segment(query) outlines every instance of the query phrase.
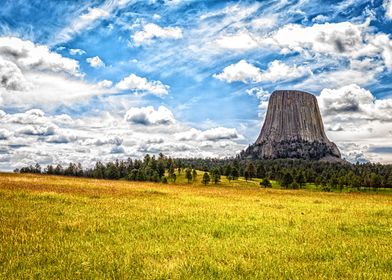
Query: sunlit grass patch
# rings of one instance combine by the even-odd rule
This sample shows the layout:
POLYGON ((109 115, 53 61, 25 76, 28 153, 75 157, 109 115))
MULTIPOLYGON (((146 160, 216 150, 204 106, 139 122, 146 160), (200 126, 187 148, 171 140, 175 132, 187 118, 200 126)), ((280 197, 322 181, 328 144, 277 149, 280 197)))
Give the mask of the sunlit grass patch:
POLYGON ((380 194, 341 193, 328 193, 299 190, 265 189, 259 187, 257 180, 250 181, 240 180, 229 182, 223 178, 221 184, 202 186, 200 171, 197 180, 189 184, 179 175, 179 181, 175 184, 98 180, 38 175, 0 174, 0 279, 36 278, 41 279, 109 278, 124 279, 239 279, 286 279, 353 279, 357 278, 390 279, 392 275, 390 247, 392 232, 392 196, 380 194))

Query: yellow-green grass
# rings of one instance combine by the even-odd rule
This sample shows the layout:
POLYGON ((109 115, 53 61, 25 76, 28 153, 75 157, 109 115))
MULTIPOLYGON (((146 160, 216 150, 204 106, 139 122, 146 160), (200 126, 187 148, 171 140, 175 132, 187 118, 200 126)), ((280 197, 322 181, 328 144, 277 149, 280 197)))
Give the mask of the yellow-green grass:
MULTIPOLYGON (((305 190, 260 189, 257 181, 247 182, 240 180, 230 184, 225 181, 219 185, 202 186, 199 181, 192 184, 183 183, 183 175, 179 176, 178 184, 166 184, 85 179, 38 175, 0 174, 0 279, 9 279, 231 279, 392 279, 392 196, 383 194, 339 193, 312 192, 305 190)), ((198 181, 203 176, 199 171, 198 181)))

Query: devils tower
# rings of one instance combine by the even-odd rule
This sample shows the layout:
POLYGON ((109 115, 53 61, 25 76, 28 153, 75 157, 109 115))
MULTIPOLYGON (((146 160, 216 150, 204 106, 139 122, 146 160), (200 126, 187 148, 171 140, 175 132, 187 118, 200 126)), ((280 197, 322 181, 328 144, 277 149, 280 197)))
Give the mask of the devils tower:
POLYGON ((302 91, 282 90, 277 90, 272 93, 269 100, 268 108, 263 127, 259 136, 254 144, 241 153, 242 158, 268 159, 285 158, 297 158, 313 160, 326 160, 330 161, 339 160, 341 156, 339 151, 336 145, 328 139, 325 133, 323 124, 316 97, 313 95, 302 91))

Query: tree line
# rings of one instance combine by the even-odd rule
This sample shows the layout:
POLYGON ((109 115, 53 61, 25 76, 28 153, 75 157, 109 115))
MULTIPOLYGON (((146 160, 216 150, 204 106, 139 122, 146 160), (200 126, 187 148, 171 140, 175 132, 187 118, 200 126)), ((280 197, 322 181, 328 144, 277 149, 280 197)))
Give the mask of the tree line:
MULTIPOLYGON (((161 152, 158 157, 147 154, 142 160, 129 158, 126 160, 116 160, 112 162, 103 163, 99 161, 95 163, 94 167, 90 168, 84 169, 80 163, 69 163, 66 167, 60 164, 54 165, 48 165, 44 168, 39 164, 27 166, 19 169, 15 169, 14 172, 19 173, 28 173, 41 174, 83 177, 99 179, 109 179, 113 180, 124 179, 132 181, 140 181, 161 182, 166 183, 171 182, 175 183, 177 179, 177 174, 184 172, 186 179, 190 182, 194 180, 197 176, 197 171, 193 168, 184 165, 180 159, 175 159, 164 156, 161 152)), ((205 172, 202 179, 203 183, 208 184, 214 177, 213 170, 210 174, 205 172)), ((214 183, 219 181, 215 175, 214 183)))
POLYGON ((309 182, 327 191, 333 189, 342 189, 346 187, 358 189, 363 188, 392 188, 392 165, 388 165, 369 163, 359 163, 353 164, 346 162, 328 162, 297 159, 252 160, 243 160, 238 157, 234 159, 181 159, 183 164, 193 166, 197 169, 210 170, 211 168, 218 169, 221 174, 233 178, 239 176, 243 177, 247 180, 254 178, 267 179, 265 185, 270 180, 278 181, 283 188, 300 188, 309 182))
POLYGON ((270 180, 277 181, 282 187, 295 189, 304 187, 308 182, 324 190, 351 188, 359 189, 364 188, 392 188, 392 165, 387 165, 368 163, 361 164, 339 163, 334 163, 296 159, 254 160, 243 160, 239 158, 218 159, 210 158, 205 159, 195 158, 176 158, 166 157, 161 153, 156 157, 148 154, 142 159, 116 160, 112 162, 103 163, 99 161, 91 168, 83 169, 80 163, 70 163, 66 166, 59 165, 49 165, 43 168, 38 164, 25 167, 14 171, 21 173, 42 173, 52 175, 58 175, 82 177, 101 179, 124 179, 133 181, 170 182, 176 183, 177 175, 183 172, 189 183, 198 176, 196 169, 204 172, 200 180, 206 185, 210 183, 219 183, 224 175, 229 181, 236 180, 240 177, 250 181, 254 178, 263 179, 261 185, 268 188, 271 184, 270 180))

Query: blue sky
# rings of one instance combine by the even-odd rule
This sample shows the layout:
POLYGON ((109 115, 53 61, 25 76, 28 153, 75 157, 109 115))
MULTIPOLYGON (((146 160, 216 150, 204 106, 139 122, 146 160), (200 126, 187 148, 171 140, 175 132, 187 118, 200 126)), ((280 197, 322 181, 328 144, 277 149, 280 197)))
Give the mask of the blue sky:
POLYGON ((392 134, 392 2, 388 0, 368 1, 291 1, 287 0, 273 1, 147 1, 125 0, 89 1, 41 1, 3 0, 0 19, 0 168, 7 170, 37 161, 42 163, 79 161, 86 165, 98 159, 108 160, 118 157, 139 157, 146 153, 162 152, 175 156, 232 156, 256 139, 261 127, 269 95, 274 89, 298 89, 314 93, 318 98, 328 136, 339 146, 345 158, 352 161, 392 162, 391 144, 392 134))

